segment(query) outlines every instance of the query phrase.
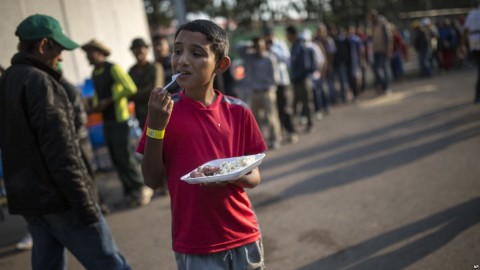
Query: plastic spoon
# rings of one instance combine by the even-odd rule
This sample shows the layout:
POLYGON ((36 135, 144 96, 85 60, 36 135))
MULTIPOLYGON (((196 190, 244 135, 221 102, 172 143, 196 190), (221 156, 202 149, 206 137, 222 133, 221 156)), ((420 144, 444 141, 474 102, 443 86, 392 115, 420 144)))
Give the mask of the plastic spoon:
POLYGON ((162 93, 168 92, 173 90, 174 89, 178 87, 178 83, 177 85, 176 80, 181 74, 182 73, 176 73, 178 74, 173 74, 171 78, 172 78, 170 82, 165 86, 163 88, 161 92, 162 93))

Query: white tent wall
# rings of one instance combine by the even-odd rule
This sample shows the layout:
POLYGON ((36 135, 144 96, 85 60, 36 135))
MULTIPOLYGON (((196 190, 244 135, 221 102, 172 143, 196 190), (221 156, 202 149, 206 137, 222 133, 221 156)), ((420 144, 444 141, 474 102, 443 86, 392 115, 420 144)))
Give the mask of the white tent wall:
MULTIPOLYGON (((24 18, 37 13, 49 15, 57 19, 69 37, 81 45, 95 38, 106 44, 112 52, 108 59, 120 65, 126 70, 135 62, 129 48, 131 41, 135 38, 140 37, 145 39, 151 45, 151 41, 143 0, 0 0, 0 65, 5 68, 9 66, 11 57, 15 54, 18 42, 18 38, 14 34, 17 26, 24 18)), ((72 51, 63 51, 63 62, 64 76, 75 84, 80 85, 90 76, 92 68, 88 63, 84 52, 80 48, 72 51)), ((148 57, 153 59, 152 51, 148 57)))

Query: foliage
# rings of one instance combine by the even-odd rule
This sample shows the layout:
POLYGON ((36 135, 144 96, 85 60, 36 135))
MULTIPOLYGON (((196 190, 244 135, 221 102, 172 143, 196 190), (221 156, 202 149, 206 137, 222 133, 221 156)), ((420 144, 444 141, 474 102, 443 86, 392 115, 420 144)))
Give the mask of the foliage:
MULTIPOLYGON (((262 21, 268 20, 279 21, 288 21, 294 19, 300 19, 310 21, 323 21, 337 23, 345 25, 363 23, 366 19, 366 15, 370 9, 374 8, 391 20, 397 20, 401 12, 435 9, 469 7, 472 0, 417 0, 413 1, 391 0, 280 0, 200 0, 188 1, 184 0, 187 12, 192 13, 202 13, 212 18, 219 16, 236 21, 240 27, 249 28, 262 21)), ((154 27, 169 25, 174 18, 174 0, 144 0, 149 23, 154 27)))

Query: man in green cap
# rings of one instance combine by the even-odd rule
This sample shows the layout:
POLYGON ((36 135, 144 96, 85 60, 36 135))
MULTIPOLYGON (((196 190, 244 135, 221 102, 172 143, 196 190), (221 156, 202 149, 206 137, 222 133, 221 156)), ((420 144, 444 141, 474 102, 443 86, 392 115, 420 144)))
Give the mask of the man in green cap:
POLYGON ((10 214, 21 214, 26 220, 33 239, 32 262, 32 269, 66 269, 66 256, 65 247, 88 269, 131 269, 118 250, 96 202, 93 184, 82 159, 74 123, 74 112, 64 89, 59 82, 61 75, 55 69, 62 60, 62 50, 74 50, 79 46, 65 35, 57 20, 49 16, 36 14, 25 19, 19 24, 15 33, 19 38, 19 52, 12 57, 11 65, 0 79, 0 145, 5 172, 4 177, 10 214))

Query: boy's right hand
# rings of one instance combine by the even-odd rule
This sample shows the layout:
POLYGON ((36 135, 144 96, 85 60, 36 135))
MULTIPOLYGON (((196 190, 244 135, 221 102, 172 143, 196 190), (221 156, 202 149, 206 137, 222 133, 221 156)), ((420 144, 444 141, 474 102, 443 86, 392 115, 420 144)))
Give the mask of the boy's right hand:
POLYGON ((170 96, 169 92, 161 88, 156 88, 151 92, 148 104, 148 127, 152 129, 159 130, 164 130, 166 127, 170 118, 173 109, 174 103, 170 96))

